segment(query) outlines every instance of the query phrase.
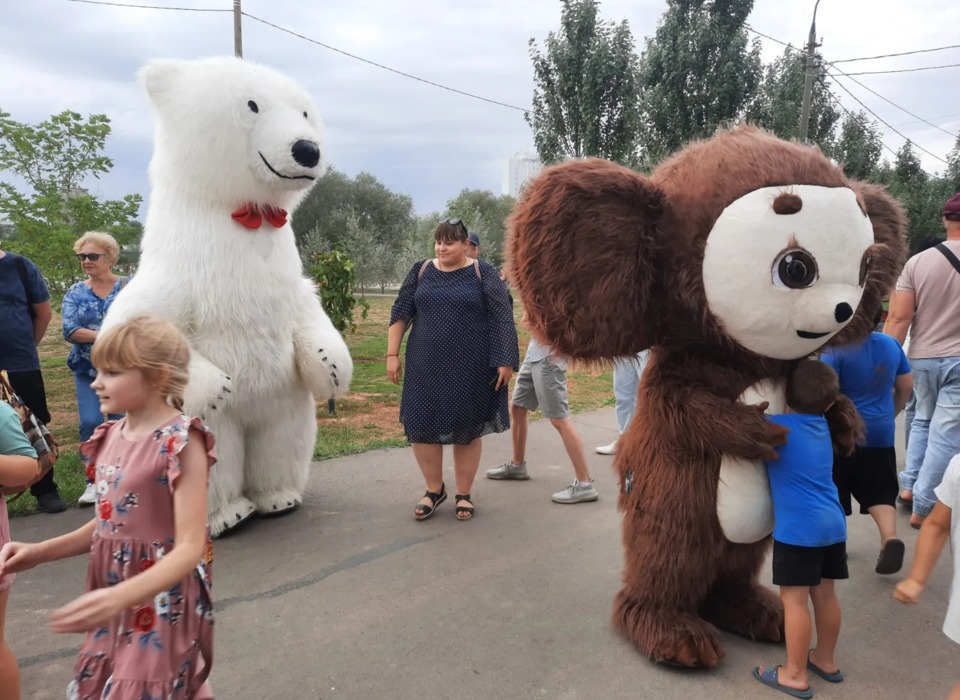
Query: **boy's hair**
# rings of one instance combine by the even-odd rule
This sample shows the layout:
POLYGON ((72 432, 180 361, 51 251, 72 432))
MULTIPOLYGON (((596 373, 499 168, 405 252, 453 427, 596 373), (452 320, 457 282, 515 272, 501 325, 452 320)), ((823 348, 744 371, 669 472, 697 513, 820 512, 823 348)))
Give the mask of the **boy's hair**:
POLYGON ((179 410, 183 409, 183 395, 189 379, 188 369, 190 358, 189 346, 181 332, 170 322, 162 319, 140 315, 109 329, 97 338, 92 350, 91 361, 99 371, 137 369, 142 371, 148 380, 156 380, 166 371, 168 375, 161 391, 169 403, 179 410))
POLYGON ((852 401, 840 393, 839 380, 833 368, 818 360, 800 360, 788 378, 786 388, 786 402, 791 409, 799 413, 825 416, 829 425, 832 439, 835 445, 847 454, 851 454, 864 434, 864 423, 852 401))

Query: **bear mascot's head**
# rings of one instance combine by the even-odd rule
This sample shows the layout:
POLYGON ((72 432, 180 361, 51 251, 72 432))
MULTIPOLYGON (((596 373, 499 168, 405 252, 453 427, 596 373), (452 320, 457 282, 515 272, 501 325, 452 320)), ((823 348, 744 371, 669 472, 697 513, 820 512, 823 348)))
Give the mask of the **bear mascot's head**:
MULTIPOLYGON (((151 179, 167 193, 171 185, 180 190, 172 195, 187 200, 201 198, 207 205, 229 207, 232 211, 247 206, 249 216, 276 217, 276 210, 291 210, 323 173, 323 125, 312 99, 295 81, 272 69, 232 57, 216 57, 189 61, 165 59, 151 61, 139 74, 156 109, 155 155, 151 163, 151 179)), ((237 220, 244 224, 242 211, 237 220)))

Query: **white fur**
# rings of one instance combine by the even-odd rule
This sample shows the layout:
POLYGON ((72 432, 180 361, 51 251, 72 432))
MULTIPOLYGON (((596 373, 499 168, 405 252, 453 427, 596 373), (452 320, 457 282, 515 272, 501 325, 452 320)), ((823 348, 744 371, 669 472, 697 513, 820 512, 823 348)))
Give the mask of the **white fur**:
MULTIPOLYGON (((772 533, 774 525, 773 503, 764 462, 746 460, 726 455, 722 456, 717 497, 717 513, 720 524, 726 538, 735 543, 750 543, 758 541, 772 533)), ((741 402, 752 405, 767 401, 769 405, 766 412, 770 414, 784 413, 786 409, 785 382, 781 381, 764 380, 746 390, 740 398, 741 402)))
POLYGON ((276 513, 300 504, 316 439, 315 400, 325 400, 346 392, 352 375, 352 362, 344 340, 323 311, 311 280, 305 279, 289 223, 277 230, 265 222, 260 229, 250 231, 231 219, 231 213, 247 203, 277 206, 291 212, 323 170, 322 124, 317 109, 301 87, 273 70, 234 58, 215 58, 193 61, 161 60, 150 63, 139 74, 157 111, 155 149, 150 171, 153 190, 142 242, 139 271, 111 306, 103 328, 142 312, 169 318, 184 332, 193 350, 185 411, 202 417, 215 431, 219 461, 211 473, 210 524, 215 536, 257 512, 276 513), (296 162, 290 149, 300 139, 319 145, 321 161, 311 168, 296 162), (258 113, 251 111, 249 101, 256 102, 258 113))
POLYGON ((751 192, 732 203, 723 211, 708 236, 703 265, 703 280, 709 309, 721 322, 730 336, 746 348, 760 355, 783 360, 802 358, 814 352, 845 326, 849 319, 839 322, 835 317, 836 305, 846 303, 855 312, 861 299, 860 268, 863 255, 874 242, 872 223, 859 207, 851 189, 796 185, 789 187, 767 187, 751 192), (816 259, 819 275, 814 284, 806 289, 790 289, 779 284, 776 275, 779 257, 794 248, 804 250, 816 259), (772 208, 775 198, 785 191, 801 196, 804 205, 798 213, 778 216, 772 208), (799 332, 823 334, 816 338, 800 338, 799 332))

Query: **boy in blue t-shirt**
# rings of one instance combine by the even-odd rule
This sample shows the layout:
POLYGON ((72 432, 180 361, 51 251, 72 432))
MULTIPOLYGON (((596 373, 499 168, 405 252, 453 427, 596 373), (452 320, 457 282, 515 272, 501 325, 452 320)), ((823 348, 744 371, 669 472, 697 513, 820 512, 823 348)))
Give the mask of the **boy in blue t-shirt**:
POLYGON ((833 659, 842 619, 833 581, 848 578, 846 555, 846 521, 832 477, 834 443, 852 452, 862 429, 862 424, 851 401, 840 394, 838 377, 829 366, 816 360, 800 361, 788 379, 785 398, 791 413, 770 416, 769 420, 789 429, 786 444, 778 448, 778 459, 766 463, 774 509, 773 583, 779 587, 784 609, 784 623, 787 660, 785 664, 754 668, 753 676, 763 684, 799 698, 813 698, 808 678, 808 670, 830 682, 841 682, 844 676, 833 659), (817 646, 811 649, 811 622, 808 603, 812 599, 817 632, 817 646))
POLYGON ((851 495, 859 502, 861 514, 869 513, 877 524, 881 541, 881 547, 875 570, 879 574, 894 574, 902 568, 905 546, 896 533, 896 501, 899 491, 895 446, 895 417, 902 411, 912 392, 912 377, 910 365, 899 343, 892 336, 874 332, 860 346, 827 350, 820 359, 834 369, 839 378, 841 393, 853 401, 866 425, 866 436, 850 456, 838 455, 834 463, 833 478, 838 490, 841 503, 847 516, 852 514, 851 495))

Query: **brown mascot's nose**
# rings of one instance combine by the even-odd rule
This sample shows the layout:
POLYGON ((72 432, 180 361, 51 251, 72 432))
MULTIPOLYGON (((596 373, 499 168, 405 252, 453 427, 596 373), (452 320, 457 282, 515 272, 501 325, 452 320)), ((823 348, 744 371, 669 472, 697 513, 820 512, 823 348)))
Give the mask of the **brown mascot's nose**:
POLYGON ((312 168, 316 166, 320 159, 320 150, 315 142, 300 139, 292 146, 292 154, 295 161, 303 167, 312 168))
POLYGON ((837 305, 835 309, 835 318, 838 323, 843 323, 850 319, 853 314, 853 310, 850 305, 844 302, 837 305))

